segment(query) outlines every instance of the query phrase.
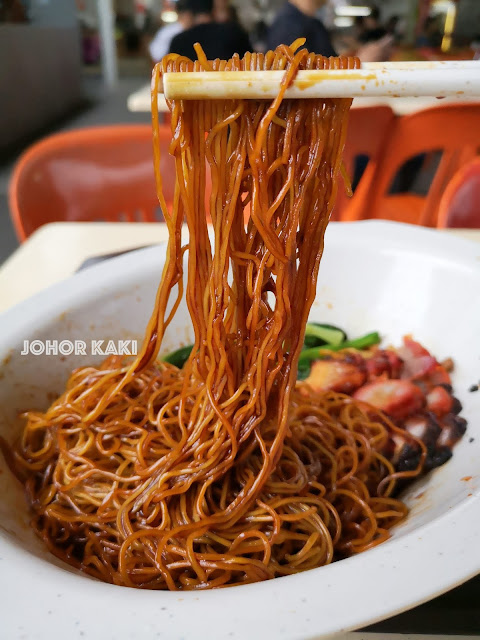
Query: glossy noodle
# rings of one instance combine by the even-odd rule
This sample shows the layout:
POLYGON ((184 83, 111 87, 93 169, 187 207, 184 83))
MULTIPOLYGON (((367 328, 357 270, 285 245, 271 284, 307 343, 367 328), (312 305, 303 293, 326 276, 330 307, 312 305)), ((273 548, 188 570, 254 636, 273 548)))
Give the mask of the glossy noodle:
POLYGON ((113 357, 97 368, 89 367, 74 371, 62 396, 45 412, 29 412, 11 464, 24 484, 34 516, 33 525, 53 553, 70 564, 109 583, 152 589, 203 589, 249 583, 310 569, 370 548, 389 538, 391 528, 407 515, 407 507, 392 496, 398 477, 415 476, 421 469, 397 474, 384 453, 397 428, 383 413, 336 392, 314 393, 305 383, 296 384, 297 364, 316 287, 325 230, 336 198, 350 99, 283 100, 283 93, 299 69, 357 66, 355 58, 326 59, 298 49, 299 42, 264 55, 248 54, 242 59, 208 62, 200 50, 198 63, 171 55, 155 68, 152 104, 155 162, 159 197, 170 233, 166 264, 141 353, 131 365, 113 357), (176 188, 172 211, 167 211, 159 172, 158 119, 156 89, 162 71, 285 69, 285 78, 276 101, 216 100, 171 102, 172 136, 170 151, 176 162, 176 188), (182 370, 157 360, 164 333, 184 295, 187 303, 195 337, 193 352, 182 370), (185 220, 190 234, 186 248, 182 242, 182 225, 185 220), (212 185, 209 203, 204 203, 207 181, 212 185))

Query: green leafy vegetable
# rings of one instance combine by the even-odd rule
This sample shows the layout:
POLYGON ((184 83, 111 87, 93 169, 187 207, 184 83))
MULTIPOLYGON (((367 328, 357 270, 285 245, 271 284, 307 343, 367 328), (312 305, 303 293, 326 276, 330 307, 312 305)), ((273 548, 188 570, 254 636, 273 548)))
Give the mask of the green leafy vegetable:
POLYGON ((338 351, 349 348, 360 349, 364 349, 380 343, 381 339, 377 331, 356 339, 343 341, 339 344, 329 344, 319 347, 307 349, 301 352, 299 361, 299 365, 305 366, 305 363, 314 361, 320 359, 326 351, 338 351))
POLYGON ((193 349, 193 345, 188 345, 177 350, 167 355, 163 359, 164 361, 173 365, 180 369, 182 369, 189 357, 193 349))
POLYGON ((297 380, 301 381, 306 379, 309 377, 311 370, 311 361, 302 361, 304 362, 299 361, 298 365, 297 376, 297 380))
POLYGON ((342 329, 332 325, 316 323, 308 323, 306 327, 304 343, 306 348, 310 348, 322 346, 328 344, 337 345, 347 340, 347 334, 342 329))

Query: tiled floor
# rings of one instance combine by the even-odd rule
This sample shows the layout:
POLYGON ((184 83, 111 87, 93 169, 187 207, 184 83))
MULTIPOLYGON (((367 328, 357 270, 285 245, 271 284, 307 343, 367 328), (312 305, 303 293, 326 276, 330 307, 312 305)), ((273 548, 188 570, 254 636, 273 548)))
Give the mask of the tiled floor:
MULTIPOLYGON (((51 128, 48 132, 42 132, 41 137, 47 133, 97 125, 125 123, 141 123, 148 122, 150 118, 149 114, 129 113, 126 104, 128 95, 136 90, 148 81, 148 76, 143 77, 139 75, 121 78, 117 87, 106 96, 99 76, 89 74, 84 77, 84 91, 87 102, 85 108, 71 116, 66 118, 55 127, 51 128)), ((11 157, 4 158, 0 165, 0 265, 14 251, 18 244, 10 219, 8 204, 8 185, 14 164, 22 149, 18 149, 11 157)), ((35 141, 34 137, 29 144, 35 141)))

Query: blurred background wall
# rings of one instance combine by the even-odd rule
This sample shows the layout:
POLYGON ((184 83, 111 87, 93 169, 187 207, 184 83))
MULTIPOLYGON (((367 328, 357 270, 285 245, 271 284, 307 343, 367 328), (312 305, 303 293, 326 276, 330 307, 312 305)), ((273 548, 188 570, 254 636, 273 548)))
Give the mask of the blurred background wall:
POLYGON ((81 102, 82 95, 81 75, 82 69, 79 28, 76 12, 75 0, 31 0, 25 7, 25 22, 13 22, 0 23, 0 84, 2 97, 0 110, 0 150, 8 147, 57 118, 68 112, 81 102))

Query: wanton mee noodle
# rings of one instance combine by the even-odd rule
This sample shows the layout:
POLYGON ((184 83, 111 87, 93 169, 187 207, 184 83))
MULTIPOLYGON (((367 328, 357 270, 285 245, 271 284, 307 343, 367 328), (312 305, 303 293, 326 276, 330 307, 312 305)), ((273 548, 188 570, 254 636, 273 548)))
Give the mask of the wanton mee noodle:
MULTIPOLYGON (((31 411, 10 461, 25 487, 36 531, 55 555, 82 571, 113 584, 151 589, 202 589, 251 583, 315 568, 368 549, 388 539, 391 528, 407 516, 407 507, 392 495, 399 478, 417 475, 422 467, 398 473, 383 453, 390 437, 401 429, 378 410, 337 392, 316 392, 297 380, 297 365, 311 306, 314 300, 325 230, 334 205, 351 100, 345 99, 288 100, 283 95, 299 69, 356 68, 356 58, 325 58, 300 49, 301 41, 265 54, 248 54, 242 59, 207 61, 199 48, 197 62, 169 54, 155 69, 152 97, 155 164, 159 198, 169 230, 168 253, 154 309, 140 354, 131 364, 112 357, 99 366, 74 370, 63 394, 44 412, 31 411), (286 70, 278 95, 274 102, 230 99, 170 101, 172 138, 170 149, 176 164, 175 198, 171 210, 166 207, 159 168, 157 89, 163 71, 286 70), (184 296, 194 330, 194 347, 183 370, 157 359, 164 334, 184 296), (190 238, 183 246, 182 226, 186 220, 190 238), (211 198, 205 203, 206 181, 211 180, 211 198)), ((415 436, 402 434, 421 447, 415 436)))

